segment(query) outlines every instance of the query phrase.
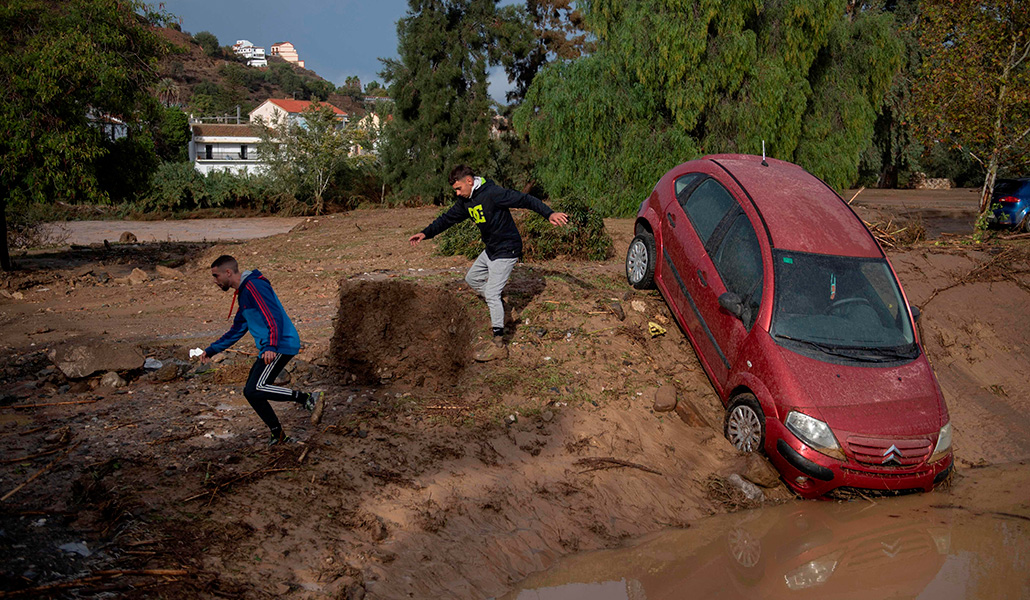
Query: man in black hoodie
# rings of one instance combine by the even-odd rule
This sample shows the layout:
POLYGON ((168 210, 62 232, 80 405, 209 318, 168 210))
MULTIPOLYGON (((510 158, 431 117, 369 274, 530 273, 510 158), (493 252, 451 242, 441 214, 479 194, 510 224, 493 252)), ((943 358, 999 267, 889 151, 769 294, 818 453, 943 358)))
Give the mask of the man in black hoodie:
POLYGON ((535 197, 500 187, 490 180, 475 176, 474 171, 466 165, 458 165, 450 172, 449 181, 457 196, 456 203, 421 232, 410 237, 409 242, 413 247, 423 240, 432 238, 454 225, 471 218, 479 228, 486 248, 473 263, 466 276, 466 282, 485 299, 490 312, 494 346, 503 349, 504 317, 505 312, 501 295, 515 264, 522 254, 522 240, 509 209, 514 208, 532 209, 556 226, 565 226, 569 220, 565 213, 555 212, 535 197))

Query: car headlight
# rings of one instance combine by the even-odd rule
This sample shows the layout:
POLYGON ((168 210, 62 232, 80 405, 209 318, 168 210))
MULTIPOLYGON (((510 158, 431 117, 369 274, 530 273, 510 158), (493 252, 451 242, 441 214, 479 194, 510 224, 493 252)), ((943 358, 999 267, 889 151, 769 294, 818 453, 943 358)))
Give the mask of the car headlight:
POLYGON ((827 424, 806 414, 791 410, 785 421, 787 428, 796 436, 808 445, 819 452, 843 461, 844 455, 842 450, 831 430, 827 424))
POLYGON ((842 550, 832 555, 811 561, 784 575, 785 583, 789 589, 796 590, 814 587, 824 584, 833 573, 838 565, 842 550))
POLYGON ((952 434, 952 430, 950 422, 941 428, 937 443, 929 460, 930 463, 934 463, 946 457, 951 452, 952 434))

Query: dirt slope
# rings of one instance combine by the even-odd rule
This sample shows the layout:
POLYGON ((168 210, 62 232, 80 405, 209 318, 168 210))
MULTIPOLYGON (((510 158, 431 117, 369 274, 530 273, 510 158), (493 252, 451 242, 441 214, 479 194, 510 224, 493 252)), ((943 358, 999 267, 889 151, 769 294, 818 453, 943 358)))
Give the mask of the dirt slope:
MULTIPOLYGON (((486 308, 463 284, 466 259, 434 256, 432 243, 410 248, 405 239, 433 218, 436 208, 353 212, 305 221, 288 234, 238 244, 119 247, 32 258, 31 264, 48 267, 2 279, 0 305, 5 399, 0 407, 0 496, 26 483, 0 504, 2 590, 18 590, 93 576, 74 585, 81 590, 111 590, 128 597, 200 597, 481 598, 502 595, 514 582, 573 551, 615 546, 621 540, 747 504, 723 482, 732 473, 754 473, 759 467, 736 454, 721 435, 722 408, 659 295, 628 290, 621 257, 632 233, 630 220, 607 221, 619 255, 603 265, 559 261, 518 265, 508 292, 522 313, 505 361, 478 363, 468 359, 472 346, 488 332, 486 308), (307 345, 294 363, 291 386, 327 388, 332 402, 320 427, 313 427, 301 408, 276 406, 285 427, 300 443, 267 450, 262 425, 240 395, 251 357, 235 354, 209 373, 130 372, 128 387, 113 389, 63 379, 51 369, 44 350, 85 335, 96 344, 137 343, 154 359, 186 361, 186 349, 207 344, 227 328, 230 297, 211 285, 207 264, 222 252, 235 254, 245 268, 259 268, 271 280, 307 345), (651 410, 655 391, 672 384, 690 419, 651 410), (122 281, 136 266, 154 277, 135 286, 122 281), (85 542, 89 557, 56 549, 68 542, 85 542), (651 339, 647 322, 663 323, 668 333, 651 339), (156 264, 177 267, 182 276, 157 275, 156 264), (349 335, 335 338, 337 318, 349 335), (103 570, 134 571, 116 579, 103 570)), ((1026 341, 1027 273, 1025 250, 925 245, 891 255, 911 302, 924 306, 921 330, 955 423, 960 478, 963 468, 1024 460, 1028 457, 1026 341)), ((782 486, 763 490, 770 502, 790 498, 782 486)))

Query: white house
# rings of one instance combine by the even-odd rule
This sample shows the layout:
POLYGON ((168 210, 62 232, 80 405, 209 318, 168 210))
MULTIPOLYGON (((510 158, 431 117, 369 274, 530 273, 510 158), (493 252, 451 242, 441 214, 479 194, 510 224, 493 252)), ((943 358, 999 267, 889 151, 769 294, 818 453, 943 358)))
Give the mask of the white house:
MULTIPOLYGON (((288 121, 292 123, 303 121, 302 113, 312 105, 311 101, 284 99, 268 99, 248 114, 250 122, 263 124, 270 127, 278 127, 288 121)), ((329 106, 333 111, 342 125, 346 125, 348 118, 348 113, 331 104, 320 103, 324 106, 329 106)))
POLYGON ((248 66, 257 67, 262 67, 267 66, 267 61, 264 48, 255 46, 249 40, 238 40, 232 47, 235 54, 242 57, 246 58, 248 66))
POLYGON ((191 123, 190 161, 194 163, 196 170, 205 175, 215 171, 230 171, 238 173, 260 173, 267 167, 260 159, 257 152, 257 147, 261 140, 260 131, 256 126, 248 124, 213 124, 191 123))

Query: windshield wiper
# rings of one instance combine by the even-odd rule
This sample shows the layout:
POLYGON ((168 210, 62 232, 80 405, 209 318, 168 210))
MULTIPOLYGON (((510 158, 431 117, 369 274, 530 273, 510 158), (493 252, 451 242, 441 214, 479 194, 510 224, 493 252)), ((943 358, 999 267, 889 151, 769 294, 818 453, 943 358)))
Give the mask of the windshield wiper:
POLYGON ((894 347, 863 347, 827 344, 780 334, 776 334, 775 337, 810 346, 827 354, 867 362, 886 362, 896 360, 915 358, 918 354, 916 349, 906 352, 894 347))

